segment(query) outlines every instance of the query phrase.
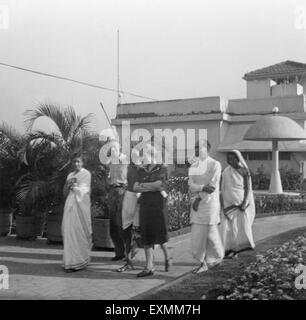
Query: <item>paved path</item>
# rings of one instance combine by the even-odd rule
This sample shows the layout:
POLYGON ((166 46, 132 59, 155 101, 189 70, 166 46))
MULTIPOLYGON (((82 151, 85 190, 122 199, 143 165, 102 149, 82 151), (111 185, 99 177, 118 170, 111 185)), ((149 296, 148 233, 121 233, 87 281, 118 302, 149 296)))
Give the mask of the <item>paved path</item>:
MULTIPOLYGON (((123 274, 114 271, 120 264, 109 261, 114 252, 100 251, 93 251, 92 256, 92 262, 88 269, 74 273, 67 274, 62 271, 61 264, 62 251, 60 245, 47 245, 43 238, 33 242, 29 242, 18 240, 14 237, 0 238, 0 265, 5 265, 9 268, 10 276, 10 290, 0 290, 0 299, 107 299, 111 300, 118 299, 127 300, 147 291, 170 282, 190 271, 195 265, 190 253, 190 234, 186 234, 171 239, 169 243, 174 261, 174 265, 169 273, 165 273, 163 269, 163 257, 160 249, 155 250, 157 265, 157 273, 152 277, 141 279, 136 278, 136 274, 142 269, 144 258, 143 253, 140 251, 136 258, 137 269, 123 274)), ((294 229, 306 226, 306 214, 294 214, 256 219, 254 223, 254 233, 255 241, 259 241, 271 236, 294 229)))

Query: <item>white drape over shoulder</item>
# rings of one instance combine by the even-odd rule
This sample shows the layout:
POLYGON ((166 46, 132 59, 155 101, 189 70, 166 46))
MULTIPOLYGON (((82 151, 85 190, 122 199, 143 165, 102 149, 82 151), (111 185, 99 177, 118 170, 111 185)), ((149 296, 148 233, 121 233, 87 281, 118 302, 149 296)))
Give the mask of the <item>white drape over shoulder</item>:
MULTIPOLYGON (((229 166, 224 169, 222 176, 221 190, 225 212, 231 206, 232 208, 227 216, 223 215, 222 224, 222 229, 224 245, 226 251, 231 250, 238 252, 250 248, 254 248, 255 246, 252 233, 252 226, 255 215, 255 205, 251 182, 251 178, 248 173, 249 192, 247 200, 247 208, 242 212, 238 207, 243 203, 245 191, 244 182, 244 178, 240 172, 231 166, 229 166)), ((248 168, 240 152, 236 150, 232 151, 236 154, 239 159, 241 167, 245 169, 247 173, 249 172, 248 168)))
POLYGON ((90 253, 92 245, 92 236, 91 213, 90 195, 91 177, 90 172, 83 168, 77 173, 70 173, 67 178, 67 180, 76 179, 76 185, 69 193, 65 203, 63 220, 62 225, 62 229, 64 245, 64 255, 63 257, 65 269, 82 269, 88 265, 90 258, 90 253))

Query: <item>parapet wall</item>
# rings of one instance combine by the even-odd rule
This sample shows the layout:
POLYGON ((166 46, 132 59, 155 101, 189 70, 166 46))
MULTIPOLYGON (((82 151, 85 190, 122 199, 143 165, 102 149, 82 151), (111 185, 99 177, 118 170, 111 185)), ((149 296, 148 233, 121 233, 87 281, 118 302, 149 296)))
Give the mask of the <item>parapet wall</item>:
POLYGON ((216 113, 220 113, 226 110, 226 101, 219 97, 206 97, 204 98, 185 99, 177 100, 160 101, 152 102, 136 103, 122 104, 117 106, 117 118, 129 118, 148 117, 161 116, 182 115, 203 114, 216 113))
POLYGON ((235 115, 260 114, 264 114, 271 113, 274 107, 278 107, 280 113, 300 113, 305 112, 305 95, 295 95, 293 96, 273 97, 265 98, 243 99, 236 99, 228 101, 227 113, 235 115))

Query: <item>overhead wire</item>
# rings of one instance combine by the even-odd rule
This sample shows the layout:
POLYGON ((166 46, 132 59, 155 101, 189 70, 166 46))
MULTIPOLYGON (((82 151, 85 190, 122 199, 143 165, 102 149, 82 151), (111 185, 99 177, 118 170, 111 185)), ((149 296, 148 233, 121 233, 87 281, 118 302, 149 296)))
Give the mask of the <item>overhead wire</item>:
MULTIPOLYGON (((114 92, 118 93, 117 92, 117 90, 112 88, 107 87, 94 84, 70 78, 56 75, 39 71, 14 65, 11 65, 6 63, 0 62, 0 65, 15 69, 24 71, 39 75, 67 81, 75 83, 86 86, 104 90, 114 92)), ((158 100, 154 98, 141 95, 132 92, 119 90, 119 94, 120 93, 136 97, 153 101, 158 101, 158 100)))

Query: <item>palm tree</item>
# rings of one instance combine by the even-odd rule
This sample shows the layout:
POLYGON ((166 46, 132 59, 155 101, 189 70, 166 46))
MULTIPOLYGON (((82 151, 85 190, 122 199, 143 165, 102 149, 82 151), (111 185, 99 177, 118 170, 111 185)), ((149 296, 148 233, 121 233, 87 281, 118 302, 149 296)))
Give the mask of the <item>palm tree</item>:
POLYGON ((62 194, 62 188, 69 170, 70 160, 73 154, 78 153, 83 149, 84 142, 90 134, 89 127, 92 114, 82 117, 76 114, 74 109, 69 106, 65 108, 51 104, 40 104, 37 108, 25 111, 25 121, 28 137, 31 152, 26 155, 26 159, 32 155, 32 159, 28 174, 23 177, 20 181, 20 199, 29 199, 31 203, 38 198, 43 199, 47 194, 49 199, 53 197, 52 201, 57 204, 63 203, 62 194), (55 132, 50 133, 33 129, 35 122, 42 117, 47 118, 52 121, 56 128, 55 132))
POLYGON ((43 131, 37 131, 32 135, 32 139, 46 139, 51 141, 62 147, 67 156, 71 156, 75 152, 82 150, 82 142, 85 136, 89 135, 89 128, 91 121, 92 113, 82 117, 76 114, 74 109, 70 106, 66 107, 64 109, 56 105, 50 104, 41 104, 35 109, 25 111, 26 120, 25 120, 27 131, 32 132, 34 123, 40 118, 45 117, 52 121, 55 125, 58 131, 51 136, 43 131))

